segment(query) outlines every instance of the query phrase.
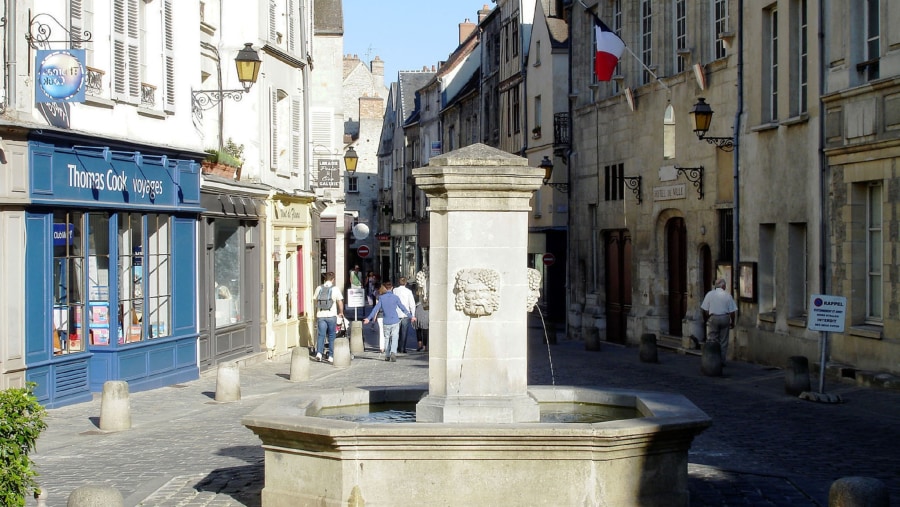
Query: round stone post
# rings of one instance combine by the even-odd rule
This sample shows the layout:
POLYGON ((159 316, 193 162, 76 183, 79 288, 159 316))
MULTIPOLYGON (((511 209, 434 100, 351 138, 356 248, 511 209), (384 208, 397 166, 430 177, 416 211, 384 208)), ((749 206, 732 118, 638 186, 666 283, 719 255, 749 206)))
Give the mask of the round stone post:
POLYGON ((217 380, 215 396, 215 401, 220 402, 229 402, 241 400, 240 376, 239 363, 233 362, 219 364, 217 370, 217 380))
POLYGON ((100 429, 104 431, 119 431, 131 429, 131 423, 130 404, 128 383, 125 381, 117 381, 113 380, 104 382, 102 391, 100 421, 100 429))
POLYGON ((344 337, 334 339, 335 341, 333 351, 333 366, 340 368, 344 368, 349 367, 351 362, 350 345, 348 338, 344 337))
POLYGON ((310 362, 308 349, 304 347, 295 347, 292 351, 291 355, 290 382, 305 381, 309 379, 310 362))
POLYGON ((641 337, 639 353, 639 358, 641 362, 654 363, 658 363, 658 353, 656 335, 652 333, 644 333, 641 337))
POLYGON ((866 477, 844 477, 833 482, 829 490, 828 507, 889 507, 890 503, 889 493, 884 483, 878 479, 866 477))
POLYGON ((350 352, 353 354, 360 354, 364 352, 363 330, 361 321, 352 321, 350 325, 350 352))
POLYGON ((124 498, 118 490, 110 486, 90 485, 85 485, 77 488, 70 493, 67 503, 67 507, 94 507, 98 506, 111 507, 124 507, 124 498))
POLYGON ((701 372, 707 376, 722 376, 723 366, 721 355, 721 345, 716 341, 707 340, 702 347, 701 364, 701 372))
POLYGON ((790 395, 797 396, 804 392, 810 391, 811 387, 808 360, 805 356, 790 356, 788 367, 785 372, 785 392, 790 395))

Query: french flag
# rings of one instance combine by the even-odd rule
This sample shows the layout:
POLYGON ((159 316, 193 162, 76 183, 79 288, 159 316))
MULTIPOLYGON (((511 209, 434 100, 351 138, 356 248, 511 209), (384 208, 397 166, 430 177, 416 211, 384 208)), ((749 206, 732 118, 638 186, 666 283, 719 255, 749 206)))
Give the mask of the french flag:
POLYGON ((619 37, 594 14, 594 23, 596 47, 596 52, 594 66, 595 75, 598 81, 610 81, 620 57, 624 50, 625 45, 621 38, 619 37))

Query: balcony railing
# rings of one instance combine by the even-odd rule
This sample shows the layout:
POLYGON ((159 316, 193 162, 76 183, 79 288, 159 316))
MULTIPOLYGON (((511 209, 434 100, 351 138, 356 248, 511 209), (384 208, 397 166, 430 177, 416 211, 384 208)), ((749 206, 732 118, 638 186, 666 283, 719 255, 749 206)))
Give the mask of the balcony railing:
POLYGON ((102 83, 105 72, 96 68, 86 67, 85 91, 88 95, 97 96, 101 96, 103 93, 103 85, 102 83))
POLYGON ((156 104, 155 98, 156 94, 157 87, 146 83, 141 83, 141 106, 148 108, 154 108, 156 104))
POLYGON ((554 113, 554 137, 553 142, 554 148, 567 148, 570 146, 569 133, 569 116, 568 112, 554 113))

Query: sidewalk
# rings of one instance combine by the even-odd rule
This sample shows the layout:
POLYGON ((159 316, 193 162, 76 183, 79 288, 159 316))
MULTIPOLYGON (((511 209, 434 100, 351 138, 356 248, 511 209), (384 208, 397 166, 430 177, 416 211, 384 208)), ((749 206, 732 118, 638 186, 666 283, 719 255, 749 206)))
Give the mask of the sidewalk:
MULTIPOLYGON (((582 343, 563 340, 548 347, 543 341, 542 329, 529 328, 529 384, 594 385, 680 392, 711 416, 714 424, 694 441, 689 458, 689 487, 693 506, 747 505, 774 506, 826 506, 829 484, 844 476, 859 475, 879 478, 889 486, 894 502, 900 502, 900 469, 895 462, 900 450, 900 392, 827 382, 826 392, 840 394, 845 404, 819 404, 784 395, 782 370, 731 361, 721 378, 702 377, 698 357, 660 350, 660 364, 640 363, 637 350, 604 343, 600 352, 586 352, 582 343)), ((290 355, 245 366, 240 370, 242 399, 232 403, 214 402, 216 371, 205 372, 199 380, 131 395, 132 430, 107 434, 97 429, 101 399, 48 411, 49 428, 40 439, 35 457, 49 507, 65 506, 70 491, 86 483, 114 486, 126 498, 125 506, 259 506, 263 480, 263 453, 258 438, 239 423, 242 417, 274 395, 293 389, 357 386, 422 385, 427 383, 427 353, 406 353, 395 364, 382 361, 378 352, 370 349, 356 356, 350 368, 337 369, 326 363, 310 363, 310 381, 290 383, 290 355)), ((367 330, 366 345, 373 343, 367 330)))

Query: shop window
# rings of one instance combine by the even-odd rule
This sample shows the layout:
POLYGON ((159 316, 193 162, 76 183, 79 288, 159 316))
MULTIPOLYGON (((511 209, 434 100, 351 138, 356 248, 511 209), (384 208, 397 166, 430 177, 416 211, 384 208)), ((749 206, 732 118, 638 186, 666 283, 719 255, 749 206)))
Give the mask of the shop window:
POLYGON ((84 276, 83 224, 84 216, 80 213, 54 212, 53 237, 53 348, 55 356, 84 351, 84 302, 82 297, 84 276))
POLYGON ((240 301, 241 294, 242 266, 241 254, 243 250, 242 237, 240 222, 235 219, 220 219, 215 222, 214 274, 216 290, 216 306, 215 315, 217 328, 232 325, 241 321, 242 315, 240 301))
POLYGON ((110 344, 110 313, 109 309, 110 259, 109 215, 100 213, 88 214, 88 290, 89 298, 87 311, 89 344, 102 346, 110 344))
POLYGON ((119 343, 131 343, 153 338, 164 337, 170 334, 169 316, 171 312, 171 254, 169 222, 167 216, 152 214, 147 215, 124 213, 119 215, 118 237, 119 291, 119 343))

